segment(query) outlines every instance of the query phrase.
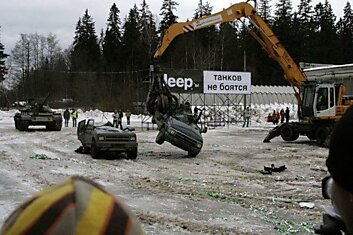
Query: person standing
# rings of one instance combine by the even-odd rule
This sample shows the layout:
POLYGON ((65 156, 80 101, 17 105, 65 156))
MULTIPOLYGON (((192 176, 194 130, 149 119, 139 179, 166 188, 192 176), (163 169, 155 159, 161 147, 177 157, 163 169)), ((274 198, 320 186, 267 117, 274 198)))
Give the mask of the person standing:
POLYGON ((76 127, 77 125, 78 112, 74 109, 73 110, 71 113, 71 117, 73 122, 73 127, 76 127))
POLYGON ((275 110, 273 110, 272 117, 272 121, 274 125, 278 124, 277 114, 275 110))
POLYGON ((118 113, 118 128, 120 128, 122 130, 123 129, 122 124, 123 113, 120 109, 118 113))
POLYGON ((118 121, 119 115, 117 111, 118 110, 114 110, 114 112, 112 116, 113 118, 113 127, 117 128, 118 124, 118 121))
POLYGON ((285 113, 284 109, 282 108, 280 111, 280 119, 281 123, 284 123, 285 113))
POLYGON ((129 109, 128 108, 126 113, 125 113, 127 120, 127 125, 130 125, 130 121, 131 113, 129 109))
POLYGON ((70 117, 70 113, 68 109, 67 107, 63 114, 64 118, 65 127, 68 127, 68 125, 70 117))
POLYGON ((245 127, 246 124, 246 127, 249 127, 249 122, 251 114, 250 111, 250 109, 251 108, 247 107, 244 112, 244 122, 242 127, 245 127))
POLYGON ((289 122, 290 112, 289 108, 287 107, 286 106, 285 115, 286 123, 288 123, 289 122))

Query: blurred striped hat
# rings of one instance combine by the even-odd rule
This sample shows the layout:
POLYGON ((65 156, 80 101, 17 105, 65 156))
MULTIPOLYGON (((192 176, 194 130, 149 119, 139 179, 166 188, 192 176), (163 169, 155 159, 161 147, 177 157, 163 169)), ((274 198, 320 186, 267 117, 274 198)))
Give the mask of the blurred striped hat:
POLYGON ((120 201, 110 193, 104 190, 101 186, 90 180, 82 177, 71 177, 62 183, 46 189, 34 195, 18 207, 5 222, 0 233, 2 235, 40 235, 44 234, 49 235, 93 235, 144 234, 144 233, 138 221, 128 208, 120 201))

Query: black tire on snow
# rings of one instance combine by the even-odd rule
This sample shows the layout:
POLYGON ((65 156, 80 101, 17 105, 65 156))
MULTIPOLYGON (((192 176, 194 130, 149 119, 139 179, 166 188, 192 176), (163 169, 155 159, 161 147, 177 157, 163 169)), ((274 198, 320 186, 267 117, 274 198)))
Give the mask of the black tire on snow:
POLYGON ((159 131, 159 132, 156 137, 156 143, 160 145, 164 143, 165 139, 165 127, 162 127, 159 131))
POLYGON ((282 128, 281 132, 281 136, 283 140, 288 141, 294 141, 298 139, 299 135, 299 133, 297 133, 292 125, 287 124, 282 128))
POLYGON ((200 151, 196 151, 198 152, 188 152, 188 157, 194 158, 195 157, 199 154, 200 151))
POLYGON ((99 157, 99 152, 96 145, 96 142, 93 138, 91 145, 90 152, 93 159, 98 159, 99 157))
POLYGON ((129 159, 136 159, 137 158, 137 154, 138 152, 137 148, 135 148, 131 151, 127 152, 127 155, 129 159))
POLYGON ((317 145, 321 147, 323 146, 325 142, 327 137, 328 137, 330 133, 330 129, 327 127, 322 127, 324 126, 317 128, 316 132, 315 133, 316 141, 317 145))

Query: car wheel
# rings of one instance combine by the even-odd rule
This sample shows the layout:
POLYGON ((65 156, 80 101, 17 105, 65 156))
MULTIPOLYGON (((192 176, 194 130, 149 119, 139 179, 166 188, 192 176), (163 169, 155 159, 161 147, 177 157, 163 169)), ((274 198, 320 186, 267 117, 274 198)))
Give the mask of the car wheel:
POLYGON ((156 143, 160 145, 164 143, 165 139, 165 127, 163 127, 159 130, 159 134, 158 132, 155 142, 156 140, 156 143))
POLYGON ((99 157, 99 152, 96 145, 96 142, 93 138, 91 145, 91 150, 90 148, 91 155, 93 159, 98 159, 99 157))
POLYGON ((197 156, 198 155, 200 151, 196 151, 198 152, 188 152, 188 156, 193 158, 197 156))
POLYGON ((127 155, 129 159, 136 159, 137 157, 137 152, 138 154, 137 148, 135 148, 131 151, 127 152, 127 155))

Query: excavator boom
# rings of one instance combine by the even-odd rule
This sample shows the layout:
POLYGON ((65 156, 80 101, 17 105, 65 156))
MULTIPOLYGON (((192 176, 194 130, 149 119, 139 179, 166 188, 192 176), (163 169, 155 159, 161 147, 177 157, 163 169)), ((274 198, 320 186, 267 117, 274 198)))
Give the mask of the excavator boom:
MULTIPOLYGON (((256 31, 251 31, 251 35, 256 39, 268 55, 271 58, 278 62, 284 72, 286 80, 300 91, 302 87, 302 83, 306 81, 306 79, 301 71, 292 58, 266 23, 259 15, 257 15, 254 7, 248 3, 243 2, 241 3, 235 4, 217 13, 200 18, 191 21, 172 24, 164 33, 163 38, 159 47, 155 53, 153 58, 158 58, 163 54, 170 44, 177 36, 182 34, 218 24, 232 21, 247 18, 254 27, 256 31)), ((299 91, 296 96, 300 104, 299 91)))

